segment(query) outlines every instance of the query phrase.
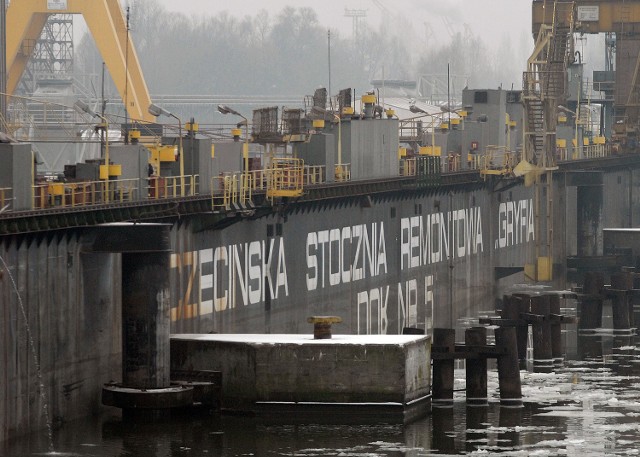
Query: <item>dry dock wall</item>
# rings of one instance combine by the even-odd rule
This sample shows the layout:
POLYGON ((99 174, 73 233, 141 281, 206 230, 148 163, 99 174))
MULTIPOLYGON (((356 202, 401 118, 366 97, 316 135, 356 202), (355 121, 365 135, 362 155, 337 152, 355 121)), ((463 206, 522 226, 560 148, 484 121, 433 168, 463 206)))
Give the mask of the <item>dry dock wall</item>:
MULTIPOLYGON (((507 187, 473 184, 448 189, 435 187, 380 196, 372 195, 370 200, 358 197, 289 205, 278 214, 241 220, 225 228, 209 228, 196 217, 182 217, 171 229, 171 331, 175 333, 241 332, 266 333, 310 333, 308 316, 324 314, 340 315, 344 322, 335 326, 334 333, 400 333, 404 325, 449 327, 494 307, 493 301, 511 284, 525 282, 521 272, 496 282, 494 268, 522 265, 533 249, 533 243, 517 243, 503 236, 504 208, 533 199, 533 189, 518 185, 507 187), (403 222, 434 220, 433 214, 453 215, 454 211, 478 208, 482 215, 484 243, 482 253, 454 257, 451 262, 439 259, 414 267, 402 269, 403 222), (364 240, 355 232, 367 226, 369 240, 380 241, 380 226, 384 226, 386 269, 367 270, 365 277, 349 282, 350 259, 355 259, 359 243, 361 257, 364 240), (323 263, 320 243, 309 249, 307 236, 329 236, 332 230, 339 230, 344 256, 341 272, 339 257, 323 263), (247 305, 238 281, 244 273, 245 256, 255 255, 247 289, 247 305), (213 259, 217 248, 234 255, 218 262, 217 268, 227 268, 214 282, 213 259), (279 257, 287 267, 288 294, 276 278, 279 257), (218 296, 235 297, 235 306, 218 307, 212 302, 215 283, 218 296), (263 248, 271 260, 256 261, 263 248), (267 272, 259 289, 256 275, 267 272), (228 288, 229 278, 235 278, 234 289, 228 288), (372 238, 372 227, 376 227, 379 236, 372 238), (229 264, 237 268, 230 275, 229 264)), ((104 382, 121 380, 121 255, 85 252, 82 229, 69 229, 0 237, 0 334, 0 441, 44 427, 44 401, 39 389, 40 381, 25 325, 28 321, 41 372, 48 412, 55 425, 102 411, 100 392, 104 382), (27 317, 25 322, 20 303, 27 317)), ((603 227, 634 227, 640 225, 640 170, 628 168, 603 172, 603 227)), ((561 269, 567 256, 576 254, 576 186, 567 186, 563 173, 557 173, 554 183, 554 263, 561 269)), ((562 278, 553 287, 565 288, 562 278)))

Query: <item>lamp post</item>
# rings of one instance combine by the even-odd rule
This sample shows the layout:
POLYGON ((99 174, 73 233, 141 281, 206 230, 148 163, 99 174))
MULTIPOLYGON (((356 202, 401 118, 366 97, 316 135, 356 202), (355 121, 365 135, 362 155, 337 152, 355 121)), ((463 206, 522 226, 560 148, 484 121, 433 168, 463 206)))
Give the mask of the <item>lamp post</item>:
POLYGON ((249 142, 248 123, 248 119, 242 114, 226 105, 217 105, 217 110, 222 114, 226 115, 231 114, 241 117, 243 119, 243 123, 245 127, 245 140, 243 146, 244 172, 248 178, 249 168, 249 142))
POLYGON ((101 126, 104 130, 105 138, 105 152, 104 156, 105 160, 106 176, 106 182, 105 197, 104 195, 105 202, 109 202, 109 161, 110 163, 109 154, 108 125, 106 117, 93 111, 86 103, 81 100, 77 100, 74 105, 74 109, 79 113, 84 113, 88 114, 93 117, 101 119, 102 123, 101 126))
POLYGON ((431 125, 432 142, 431 140, 432 153, 435 155, 435 125, 436 115, 428 112, 412 103, 408 109, 413 113, 419 114, 423 114, 428 116, 432 118, 431 125))
POLYGON ((341 118, 338 114, 332 113, 338 124, 338 155, 337 173, 337 177, 339 181, 344 181, 342 162, 342 151, 341 128, 341 118))
POLYGON ((179 156, 180 178, 181 187, 180 191, 180 195, 183 196, 185 195, 184 188, 184 162, 182 142, 182 123, 180 118, 174 114, 154 104, 150 104, 148 108, 148 112, 152 115, 157 117, 163 115, 168 117, 172 117, 178 121, 179 127, 179 156))

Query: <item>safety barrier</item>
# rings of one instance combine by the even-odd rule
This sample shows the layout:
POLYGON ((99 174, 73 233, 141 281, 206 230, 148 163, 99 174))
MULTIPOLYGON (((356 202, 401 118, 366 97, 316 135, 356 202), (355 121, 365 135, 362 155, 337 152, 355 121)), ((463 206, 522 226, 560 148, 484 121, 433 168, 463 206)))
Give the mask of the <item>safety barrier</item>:
POLYGON ((0 213, 7 211, 11 211, 13 208, 13 193, 12 188, 0 188, 0 213))
POLYGON ((147 186, 146 186, 148 198, 153 200, 160 199, 175 198, 183 196, 193 196, 199 194, 199 175, 188 175, 186 176, 153 176, 149 177, 147 186), (181 189, 184 184, 184 193, 181 189))
POLYGON ((345 182, 351 180, 351 163, 346 163, 348 164, 342 163, 344 164, 336 164, 335 169, 335 182, 345 182))
POLYGON ((517 155, 511 151, 509 151, 503 146, 488 146, 485 154, 481 154, 479 158, 479 167, 481 175, 503 175, 510 174, 515 166, 517 165, 517 155))
POLYGON ((32 205, 33 209, 42 209, 54 207, 75 207, 109 203, 116 203, 134 200, 139 183, 137 179, 123 179, 121 180, 74 182, 70 183, 60 182, 49 182, 33 186, 33 200, 32 205))
POLYGON ((304 165, 304 184, 307 185, 320 184, 325 182, 325 175, 326 167, 323 165, 304 165))
POLYGON ((268 175, 267 197, 271 198, 278 197, 296 197, 302 195, 304 179, 304 164, 302 159, 286 158, 274 158, 272 162, 272 166, 268 175))

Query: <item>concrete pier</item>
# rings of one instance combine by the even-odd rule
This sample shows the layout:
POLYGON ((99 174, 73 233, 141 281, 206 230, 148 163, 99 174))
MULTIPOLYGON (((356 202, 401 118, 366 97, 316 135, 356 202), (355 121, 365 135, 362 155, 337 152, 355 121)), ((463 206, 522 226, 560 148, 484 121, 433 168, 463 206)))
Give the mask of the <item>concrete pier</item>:
POLYGON ((223 409, 250 412, 263 416, 287 414, 291 412, 308 414, 356 414, 360 417, 371 416, 396 420, 409 421, 428 413, 431 404, 430 385, 430 337, 421 335, 332 335, 332 339, 314 339, 313 335, 211 334, 176 334, 171 337, 171 370, 213 370, 222 372, 222 397, 223 409))

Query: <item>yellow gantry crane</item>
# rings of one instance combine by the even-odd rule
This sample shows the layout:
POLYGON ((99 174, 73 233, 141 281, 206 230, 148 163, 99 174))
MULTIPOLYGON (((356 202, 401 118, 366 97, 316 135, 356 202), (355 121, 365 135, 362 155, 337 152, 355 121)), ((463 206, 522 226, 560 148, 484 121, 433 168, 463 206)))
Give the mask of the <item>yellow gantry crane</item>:
POLYGON ((523 75, 523 85, 522 100, 524 107, 524 152, 522 160, 514 169, 516 176, 524 175, 526 184, 535 184, 535 212, 536 230, 535 262, 525 267, 525 274, 530 278, 537 281, 550 281, 553 277, 552 269, 553 255, 553 171, 557 169, 556 162, 556 143, 557 109, 567 98, 567 66, 573 62, 573 36, 575 1, 546 0, 534 2, 534 6, 539 5, 544 13, 544 19, 534 31, 537 37, 533 53, 527 62, 528 66, 523 75))
POLYGON ((130 116, 133 120, 155 121, 155 117, 148 113, 147 109, 151 104, 151 100, 134 47, 130 42, 124 15, 117 0, 12 0, 6 12, 7 34, 6 52, 7 56, 7 93, 11 94, 15 91, 36 43, 49 16, 53 14, 81 14, 84 18, 130 116))
POLYGON ((614 106, 613 143, 625 147, 631 139, 637 144, 640 139, 640 0, 576 0, 574 8, 570 9, 565 8, 559 14, 552 9, 549 1, 534 0, 532 11, 532 22, 534 35, 541 29, 554 21, 557 27, 568 28, 573 23, 575 32, 591 34, 606 33, 616 33, 615 93, 614 106))

